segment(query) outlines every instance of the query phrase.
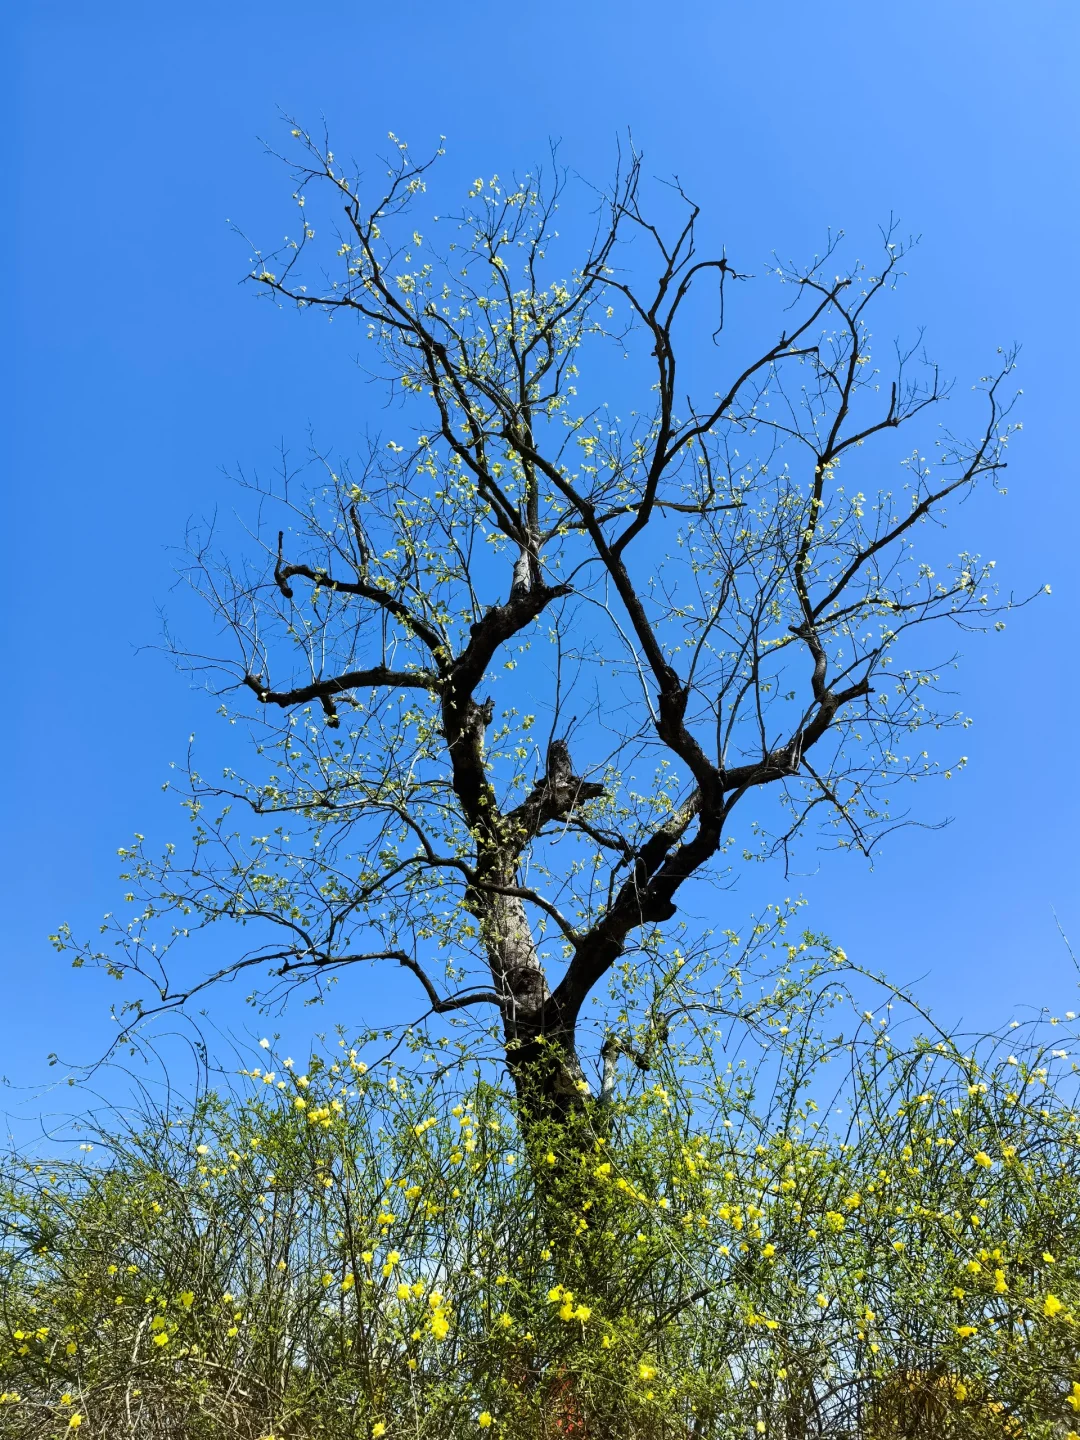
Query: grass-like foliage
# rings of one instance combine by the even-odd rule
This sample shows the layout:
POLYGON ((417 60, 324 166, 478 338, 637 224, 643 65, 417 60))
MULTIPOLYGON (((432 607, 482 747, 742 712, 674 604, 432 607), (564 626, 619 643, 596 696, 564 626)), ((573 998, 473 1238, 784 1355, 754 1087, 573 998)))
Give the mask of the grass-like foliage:
POLYGON ((380 1052, 376 1039, 332 1045, 301 1066, 268 1044, 231 1090, 114 1125, 74 1159, 11 1156, 2 1175, 3 1309, 0 1318, 0 1435, 25 1440, 64 1435, 307 1440, 317 1437, 619 1437, 1007 1437, 1042 1440, 1070 1435, 1080 1406, 1080 1135, 1063 1030, 1056 1016, 973 1043, 935 1034, 901 1001, 863 1015, 842 980, 843 953, 823 950, 800 973, 784 972, 753 998, 733 970, 711 1015, 681 1007, 678 965, 662 981, 667 1043, 607 1104, 589 1102, 566 1128, 521 1123, 495 1069, 452 1038, 415 1035, 408 1063, 380 1052))

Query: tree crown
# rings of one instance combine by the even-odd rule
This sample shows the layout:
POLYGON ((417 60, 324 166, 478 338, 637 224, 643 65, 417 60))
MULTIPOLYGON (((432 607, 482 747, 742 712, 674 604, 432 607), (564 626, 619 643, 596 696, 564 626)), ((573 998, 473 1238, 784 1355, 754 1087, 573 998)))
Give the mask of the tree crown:
POLYGON ((152 859, 139 841, 124 853, 143 910, 116 928, 122 951, 94 957, 150 978, 154 1004, 180 1003, 208 981, 175 980, 167 957, 177 936, 224 918, 242 921, 254 944, 210 978, 268 966, 279 985, 323 981, 347 964, 387 960, 414 972, 434 1013, 495 1007, 511 1056, 551 1041, 562 1050, 562 1089, 583 1085, 574 1037, 582 1004, 614 967, 665 948, 698 959, 710 944, 684 914, 689 885, 716 877, 735 836, 735 808, 753 815, 739 842, 746 857, 781 854, 814 822, 837 844, 867 852, 899 819, 891 799, 899 783, 936 770, 918 732, 961 722, 949 698, 938 704, 938 653, 919 642, 930 621, 984 629, 998 613, 989 561, 916 545, 980 479, 996 481, 1009 432, 1011 354, 979 385, 984 411, 971 441, 922 425, 950 390, 916 341, 880 368, 871 355, 870 315, 898 281, 906 248, 889 229, 877 263, 836 274, 837 244, 804 268, 775 264, 759 279, 698 251, 699 210, 676 184, 666 198, 682 212, 669 228, 648 218, 636 153, 596 203, 596 230, 577 267, 557 279, 554 222, 566 177, 476 180, 463 212, 435 221, 442 245, 417 228, 431 162, 415 162, 402 142, 376 191, 345 171, 326 145, 293 128, 302 234, 271 256, 258 253, 249 280, 274 301, 358 321, 393 425, 350 464, 320 452, 257 491, 256 555, 232 562, 197 546, 191 571, 231 645, 226 656, 200 660, 234 716, 249 695, 256 770, 212 783, 192 772, 193 859, 152 859), (729 314, 753 286, 778 287, 776 325, 756 350, 729 314), (331 201, 335 256, 323 273, 309 197, 331 201), (178 922, 155 950, 146 932, 165 911, 178 922), (237 802, 259 818, 256 836, 236 827, 237 802))

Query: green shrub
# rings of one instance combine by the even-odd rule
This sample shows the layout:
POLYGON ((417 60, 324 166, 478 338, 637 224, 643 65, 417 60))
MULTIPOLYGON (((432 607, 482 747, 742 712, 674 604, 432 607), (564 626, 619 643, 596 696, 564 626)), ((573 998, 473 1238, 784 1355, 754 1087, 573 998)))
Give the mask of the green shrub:
POLYGON ((300 1068, 270 1049, 233 1090, 113 1128, 77 1159, 8 1158, 3 1179, 3 1310, 0 1319, 0 1437, 111 1437, 440 1437, 700 1437, 1065 1437, 1080 1405, 1080 1182, 1071 1065, 1043 1045, 1039 1026, 962 1048, 948 1038, 901 1041, 864 1016, 853 1038, 825 1040, 819 1015, 843 993, 819 966, 801 980, 782 979, 726 1038, 696 1022, 668 1035, 659 1063, 605 1103, 586 1102, 573 1126, 522 1133, 512 1100, 480 1060, 417 1036, 411 1068, 379 1059, 376 1044, 338 1046, 300 1068))

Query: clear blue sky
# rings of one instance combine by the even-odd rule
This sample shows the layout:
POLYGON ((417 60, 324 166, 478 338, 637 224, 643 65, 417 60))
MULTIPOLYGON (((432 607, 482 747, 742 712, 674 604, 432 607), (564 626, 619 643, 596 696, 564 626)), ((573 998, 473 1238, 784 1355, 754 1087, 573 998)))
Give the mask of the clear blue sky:
POLYGON ((966 775, 924 795, 923 818, 956 817, 949 829, 899 834, 871 871, 851 856, 823 859, 819 871, 790 884, 759 875, 729 898, 737 921, 761 895, 803 889, 812 921, 864 963, 922 983, 942 1018, 991 1023, 1026 1005, 1080 1006, 1052 913, 1080 933, 1077 881, 1077 477, 1077 112, 1080 12, 1071 0, 910 0, 901 7, 804 0, 623 3, 326 5, 206 3, 28 2, 9 9, 8 223, 7 466, 3 624, 6 758, 0 1073, 44 1080, 48 1051, 88 1057, 108 1034, 108 986, 55 958, 45 936, 63 919, 84 934, 117 897, 115 849, 137 828, 163 840, 184 829, 158 790, 193 729, 213 754, 213 708, 152 651, 173 582, 171 553, 188 519, 234 503, 222 466, 268 467, 280 441, 302 448, 309 422, 329 445, 347 446, 363 427, 363 387, 317 325, 301 330, 237 285, 249 255, 225 219, 273 239, 289 217, 286 182, 256 139, 274 134, 279 106, 315 126, 324 114, 337 149, 367 158, 392 128, 417 146, 446 134, 449 166, 463 178, 527 167, 557 137, 568 165, 605 180, 619 130, 630 125, 655 174, 677 171, 740 266, 813 253, 831 225, 868 239, 891 212, 923 237, 895 323, 926 323, 931 350, 964 382, 984 373, 998 345, 1021 341, 1024 435, 1012 451, 1008 499, 978 506, 966 531, 1019 592, 1050 581, 1054 595, 1011 622, 1004 638, 967 642, 960 696, 975 720, 966 775))

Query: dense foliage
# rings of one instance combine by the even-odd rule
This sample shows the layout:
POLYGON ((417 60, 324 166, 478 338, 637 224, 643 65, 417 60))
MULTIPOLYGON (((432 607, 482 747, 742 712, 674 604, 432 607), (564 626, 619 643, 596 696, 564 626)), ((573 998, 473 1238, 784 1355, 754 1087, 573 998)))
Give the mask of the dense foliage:
POLYGON ((1065 1437, 1080 1406, 1080 1117, 1073 1108, 1066 1016, 969 1044, 937 1034, 898 996, 860 1015, 841 952, 804 942, 791 948, 802 970, 784 969, 757 986, 734 963, 708 1014, 676 961, 653 993, 637 1037, 664 1010, 667 1044, 605 1105, 590 1101, 566 1130, 517 1127, 514 1101, 472 1041, 414 1033, 406 1063, 371 1034, 295 1063, 270 1041, 232 1089, 104 1131, 69 1159, 10 1159, 3 1176, 4 1273, 0 1355, 0 1435, 27 1440, 65 1434, 294 1440, 347 1437, 643 1437, 1065 1437))

